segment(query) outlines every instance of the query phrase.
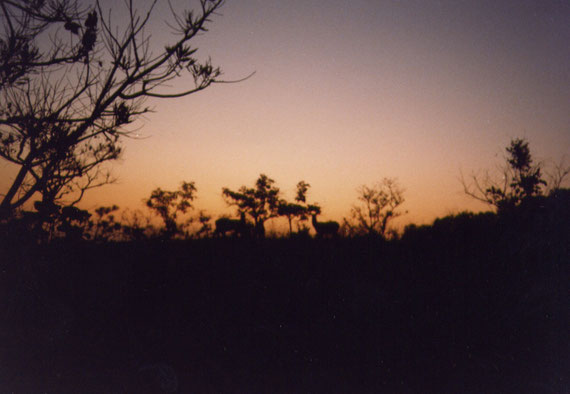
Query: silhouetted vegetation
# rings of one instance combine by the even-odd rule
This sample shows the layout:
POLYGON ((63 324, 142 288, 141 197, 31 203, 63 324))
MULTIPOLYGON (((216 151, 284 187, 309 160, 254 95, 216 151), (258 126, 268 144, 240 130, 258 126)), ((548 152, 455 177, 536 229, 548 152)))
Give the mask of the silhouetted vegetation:
POLYGON ((262 173, 257 180, 254 188, 250 188, 243 186, 236 192, 224 187, 222 193, 228 205, 237 207, 239 214, 243 213, 248 215, 253 219, 256 237, 261 238, 265 238, 265 230, 264 223, 271 218, 278 216, 279 196, 280 190, 274 185, 275 181, 262 173))
POLYGON ((309 208, 306 204, 306 196, 310 185, 304 181, 300 181, 297 185, 297 190, 295 199, 295 203, 291 203, 283 199, 279 201, 278 208, 278 215, 286 217, 289 225, 289 236, 293 236, 293 221, 297 219, 297 233, 307 232, 307 227, 303 224, 308 218, 309 208))
POLYGON ((395 218, 403 214, 396 209, 404 202, 403 191, 395 179, 385 178, 381 182, 371 187, 364 185, 358 189, 358 196, 359 204, 355 205, 351 208, 351 219, 344 219, 345 232, 350 236, 363 236, 361 235, 386 237, 389 227, 389 223, 395 218))
POLYGON ((146 201, 146 206, 157 213, 164 222, 164 228, 162 232, 163 237, 168 238, 172 238, 184 232, 185 225, 177 222, 178 215, 186 213, 188 210, 193 208, 192 203, 195 197, 196 188, 194 182, 182 182, 179 190, 173 191, 165 191, 159 188, 154 190, 146 201))
POLYGON ((113 181, 103 165, 120 157, 122 137, 131 133, 127 126, 150 109, 143 105, 146 98, 174 98, 196 93, 219 81, 221 71, 208 60, 202 63, 195 55, 197 48, 193 46, 196 36, 206 31, 206 24, 222 5, 224 0, 201 0, 197 11, 172 12, 173 40, 161 46, 163 51, 152 53, 150 49, 150 37, 147 24, 155 4, 141 13, 132 2, 126 2, 126 19, 119 26, 112 24, 110 10, 104 11, 100 2, 88 7, 75 0, 55 0, 51 1, 3 1, 0 13, 4 25, 0 33, 0 157, 18 172, 0 201, 0 219, 16 215, 15 210, 41 195, 42 204, 75 205, 87 190, 113 181), (169 90, 165 84, 185 74, 190 76, 195 85, 178 90, 169 90))
POLYGON ((262 174, 252 189, 244 186, 236 192, 223 188, 223 194, 230 206, 237 208, 238 218, 217 218, 213 232, 208 214, 199 211, 196 230, 183 229, 178 215, 191 209, 197 187, 187 182, 177 191, 154 190, 146 203, 165 223, 158 229, 138 211, 127 213, 119 220, 117 206, 99 207, 91 217, 86 211, 38 205, 35 212, 21 212, 12 222, 0 224, 0 387, 7 392, 105 393, 272 392, 445 393, 482 392, 521 393, 554 393, 567 392, 570 346, 566 332, 569 325, 570 189, 558 188, 546 193, 539 182, 524 190, 522 181, 504 195, 518 199, 507 209, 481 213, 463 212, 437 219, 430 225, 407 225, 400 237, 386 237, 389 219, 397 216, 403 199, 401 189, 389 181, 392 191, 382 188, 362 188, 360 215, 375 216, 350 237, 338 236, 339 223, 317 221, 320 205, 307 203, 308 182, 299 182, 294 204, 287 202, 271 178, 262 174), (289 221, 289 237, 263 238, 263 223, 282 214, 289 221), (314 239, 301 231, 308 216, 313 218, 314 239))
MULTIPOLYGON (((515 138, 506 149, 507 155, 506 160, 507 164, 502 171, 500 180, 493 180, 488 173, 481 179, 473 175, 471 185, 462 179, 465 193, 478 200, 493 206, 499 211, 509 210, 520 204, 526 199, 533 197, 546 195, 545 191, 548 185, 543 176, 543 164, 534 162, 530 150, 528 142, 523 139, 515 138)), ((550 177, 550 193, 562 187, 565 178, 570 172, 570 167, 564 167, 562 161, 554 170, 550 177)))
POLYGON ((121 239, 121 235, 123 227, 121 223, 117 221, 113 212, 118 211, 119 207, 116 205, 106 207, 100 207, 95 210, 95 216, 96 218, 92 225, 92 239, 96 241, 108 241, 121 239))
MULTIPOLYGON (((401 238, 390 241, 368 237, 321 239, 197 239, 185 241, 152 240, 109 243, 58 241, 43 245, 10 242, 9 235, 2 237, 1 311, 2 366, 0 381, 7 392, 122 392, 126 393, 197 392, 419 392, 426 393, 489 392, 558 393, 567 390, 568 351, 567 330, 570 319, 568 314, 570 190, 560 189, 546 196, 532 196, 505 213, 462 213, 438 219, 431 225, 407 227, 401 238)), ((101 219, 113 212, 112 207, 99 211, 101 219)))
POLYGON ((197 238, 205 238, 209 237, 212 233, 212 227, 210 223, 212 217, 205 212, 207 211, 201 210, 198 215, 197 221, 198 221, 200 227, 198 229, 195 234, 197 238))

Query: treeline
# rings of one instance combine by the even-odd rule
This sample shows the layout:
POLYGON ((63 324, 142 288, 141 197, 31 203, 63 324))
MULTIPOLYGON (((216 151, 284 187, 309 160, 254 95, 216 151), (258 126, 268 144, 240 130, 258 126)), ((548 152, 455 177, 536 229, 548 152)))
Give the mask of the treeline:
POLYGON ((99 207, 92 212, 73 206, 63 206, 53 202, 35 201, 33 211, 21 210, 3 223, 3 232, 24 234, 42 243, 60 239, 72 240, 113 241, 137 241, 145 239, 200 239, 213 237, 260 238, 266 238, 265 224, 271 219, 284 218, 288 221, 288 237, 310 237, 309 218, 316 237, 354 236, 367 234, 381 237, 393 235, 388 226, 391 220, 401 214, 397 209, 404 201, 402 191, 394 179, 385 179, 375 186, 362 186, 359 190, 359 204, 352 207, 352 217, 343 221, 342 226, 336 221, 321 222, 316 218, 323 210, 317 202, 308 203, 307 196, 310 185, 302 180, 296 186, 296 194, 293 201, 286 200, 272 178, 262 173, 253 187, 243 186, 236 191, 224 187, 221 194, 228 206, 235 208, 235 219, 225 216, 215 219, 204 210, 196 210, 197 188, 194 182, 182 182, 177 190, 154 189, 144 201, 148 211, 125 211, 119 215, 120 209, 117 205, 99 207))
MULTIPOLYGON (((309 183, 302 181, 297 183, 293 201, 287 199, 270 176, 261 174, 252 187, 244 185, 237 190, 222 188, 222 196, 228 206, 235 209, 235 218, 224 216, 215 219, 204 210, 196 210, 197 188, 194 182, 182 182, 177 190, 170 191, 156 188, 144 202, 148 211, 126 211, 121 214, 117 205, 98 208, 91 212, 50 200, 35 201, 33 211, 17 210, 11 217, 0 221, 3 233, 30 238, 42 244, 59 238, 73 241, 88 240, 100 242, 119 241, 138 241, 146 239, 179 240, 227 237, 261 239, 266 237, 265 223, 276 218, 285 218, 288 226, 287 238, 311 238, 311 227, 316 238, 342 237, 367 237, 384 240, 397 239, 402 236, 408 238, 430 226, 409 225, 401 235, 390 226, 393 220, 406 212, 400 208, 404 202, 403 190, 395 179, 387 178, 372 186, 363 185, 358 190, 358 201, 350 208, 350 215, 340 223, 333 221, 324 222, 317 220, 322 211, 319 202, 308 202, 309 183)), ((561 164, 545 179, 542 163, 534 164, 527 141, 515 138, 506 149, 506 163, 501 172, 499 181, 486 174, 484 178, 473 176, 470 183, 461 178, 466 194, 489 205, 496 213, 477 215, 466 213, 436 220, 433 227, 438 228, 443 223, 456 220, 478 220, 482 217, 491 218, 536 215, 537 209, 566 198, 563 182, 570 170, 561 164)))
POLYGON ((505 212, 465 213, 439 218, 430 226, 408 226, 399 240, 370 237, 308 238, 203 240, 187 242, 152 240, 116 243, 55 242, 31 248, 1 249, 0 306, 7 313, 1 323, 6 346, 3 385, 13 391, 74 393, 90 386, 92 392, 111 392, 119 385, 125 393, 160 393, 165 377, 150 367, 166 369, 180 385, 178 392, 232 392, 237 387, 248 392, 270 392, 277 385, 287 392, 404 392, 450 393, 465 392, 566 392, 567 349, 568 303, 565 291, 568 287, 570 189, 561 189, 548 195, 528 198, 505 212), (88 360, 76 367, 77 360, 88 360))
MULTIPOLYGON (((310 185, 302 180, 296 186, 296 194, 293 201, 286 200, 272 178, 262 173, 252 187, 243 186, 236 191, 223 187, 222 195, 228 206, 235 208, 238 219, 222 217, 213 222, 213 217, 203 210, 194 215, 197 188, 194 182, 183 182, 177 190, 169 191, 156 188, 145 201, 149 214, 144 215, 141 211, 125 212, 118 218, 119 206, 100 207, 91 212, 72 206, 64 206, 52 201, 35 201, 33 211, 20 210, 1 224, 4 232, 14 234, 22 234, 44 243, 60 238, 69 240, 118 241, 134 241, 146 239, 190 239, 216 237, 265 238, 265 222, 278 217, 287 218, 289 237, 310 237, 309 217, 316 237, 355 237, 364 236, 382 239, 397 239, 399 234, 388 226, 392 220, 403 213, 399 208, 404 203, 403 191, 396 180, 387 178, 373 186, 362 185, 358 190, 358 203, 352 206, 350 218, 343 218, 342 224, 332 221, 319 223, 317 216, 323 211, 317 202, 308 203, 307 196, 310 185), (162 221, 162 226, 153 225, 153 215, 162 221)), ((541 165, 534 165, 527 142, 521 139, 514 139, 507 149, 507 165, 503 171, 501 183, 493 182, 488 176, 482 180, 474 176, 471 186, 463 179, 464 188, 467 194, 494 207, 499 215, 507 214, 520 205, 532 205, 541 199, 560 195, 562 181, 569 171, 560 166, 550 189, 546 189, 547 183, 543 178, 541 165)), ((411 224, 405 229, 404 237, 423 230, 411 224)), ((451 219, 445 218, 436 220, 434 228, 451 219)), ((462 214, 463 220, 474 215, 462 214)))

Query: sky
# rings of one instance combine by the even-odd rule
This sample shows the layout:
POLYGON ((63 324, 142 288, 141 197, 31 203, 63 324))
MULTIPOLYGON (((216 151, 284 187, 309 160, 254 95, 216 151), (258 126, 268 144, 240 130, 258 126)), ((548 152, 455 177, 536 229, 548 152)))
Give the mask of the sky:
MULTIPOLYGON (((385 177, 396 178, 405 191, 402 222, 430 223, 434 218, 466 210, 480 210, 486 207, 464 195, 459 175, 494 169, 504 161, 504 149, 515 136, 528 139, 534 158, 550 163, 570 154, 570 2, 549 0, 532 1, 390 0, 379 1, 303 0, 228 0, 209 26, 209 31, 197 40, 198 54, 223 68, 225 80, 236 80, 255 72, 248 80, 233 84, 218 84, 187 98, 147 101, 154 111, 137 124, 139 138, 126 141, 124 157, 112 166, 118 182, 88 193, 81 204, 85 208, 115 204, 133 209, 145 209, 142 201, 155 187, 173 191, 183 181, 194 181, 198 189, 197 209, 204 209, 215 215, 233 213, 221 197, 221 187, 252 186, 261 172, 273 178, 286 197, 292 200, 296 183, 302 179, 310 184, 309 201, 321 204, 323 220, 340 220, 348 215, 360 185, 372 185, 385 177)), ((148 30, 156 44, 173 39, 163 21, 170 18, 166 3, 160 1, 148 30)), ((191 84, 191 80, 182 78, 172 88, 191 84)), ((182 9, 182 3, 174 1, 175 8, 182 9)), ((147 4, 138 0, 141 10, 147 4)))

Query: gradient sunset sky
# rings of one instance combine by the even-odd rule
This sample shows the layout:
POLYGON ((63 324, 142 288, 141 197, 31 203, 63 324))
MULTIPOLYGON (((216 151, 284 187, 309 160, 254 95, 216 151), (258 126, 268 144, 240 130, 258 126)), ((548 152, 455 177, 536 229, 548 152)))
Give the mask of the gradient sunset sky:
MULTIPOLYGON (((309 200, 321 203, 324 219, 342 220, 356 200, 358 185, 376 183, 384 177, 395 177, 405 190, 404 210, 410 211, 400 222, 426 223, 439 216, 467 209, 477 210, 485 207, 463 195, 459 174, 494 168, 504 162, 504 148, 514 137, 526 137, 537 160, 557 161, 570 152, 570 2, 549 0, 477 1, 443 0, 326 1, 304 0, 229 0, 209 26, 210 31, 198 39, 199 55, 222 67, 225 80, 239 79, 256 71, 250 79, 241 83, 216 85, 200 93, 180 99, 148 102, 156 112, 146 116, 139 134, 144 139, 126 141, 124 157, 112 167, 119 182, 88 193, 81 205, 85 208, 114 204, 144 211, 142 200, 157 186, 172 191, 184 180, 197 182, 198 196, 195 206, 213 214, 232 213, 221 198, 221 188, 253 184, 260 173, 268 174, 291 200, 298 180, 310 182, 309 200)), ((149 30, 157 44, 171 38, 163 22, 170 18, 166 2, 160 2, 149 30)), ((174 87, 192 83, 188 79, 180 79, 174 87)), ((139 8, 144 9, 149 2, 137 1, 139 8)), ((176 9, 181 9, 184 2, 174 2, 176 9)))

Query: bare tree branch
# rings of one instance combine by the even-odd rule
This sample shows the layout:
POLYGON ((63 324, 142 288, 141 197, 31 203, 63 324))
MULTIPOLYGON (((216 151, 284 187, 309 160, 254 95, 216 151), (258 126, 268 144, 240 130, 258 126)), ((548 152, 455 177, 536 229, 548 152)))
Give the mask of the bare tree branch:
POLYGON ((191 45, 196 36, 206 31, 211 18, 223 4, 225 0, 200 0, 198 9, 173 14, 175 39, 154 54, 149 34, 145 30, 157 1, 140 14, 131 0, 126 3, 129 20, 118 27, 111 22, 111 14, 97 1, 92 8, 82 8, 76 0, 52 0, 34 8, 25 0, 1 0, 0 15, 6 26, 0 35, 0 157, 20 169, 0 202, 0 217, 27 202, 38 192, 44 200, 58 201, 75 193, 71 203, 77 203, 87 190, 109 182, 113 179, 98 169, 103 164, 117 159, 121 153, 121 137, 131 135, 127 126, 139 116, 151 110, 143 104, 146 98, 179 98, 202 91, 215 83, 231 83, 246 80, 254 74, 237 81, 222 81, 220 68, 213 66, 210 59, 200 61, 196 55, 198 48, 191 45), (185 75, 190 76, 194 83, 179 90, 166 89, 166 84, 185 75), (63 31, 53 27, 63 26, 63 31), (45 41, 47 34, 52 41, 45 41))

